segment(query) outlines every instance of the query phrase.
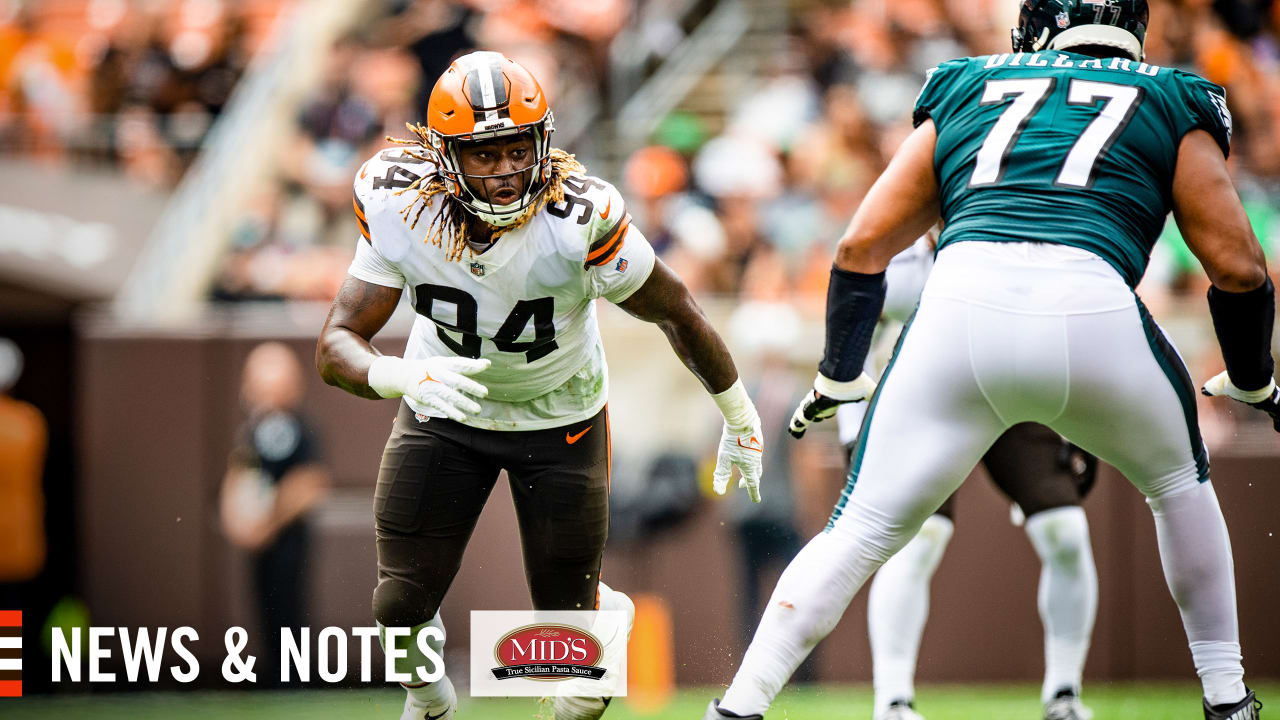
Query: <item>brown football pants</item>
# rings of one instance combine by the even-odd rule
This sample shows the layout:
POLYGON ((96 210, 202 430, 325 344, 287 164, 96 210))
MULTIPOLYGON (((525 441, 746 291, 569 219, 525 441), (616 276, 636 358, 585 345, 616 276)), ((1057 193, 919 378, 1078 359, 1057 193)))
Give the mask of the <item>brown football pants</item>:
POLYGON ((608 531, 610 462, 607 408, 590 419, 560 427, 533 431, 495 431, 472 428, 446 419, 417 420, 407 405, 402 402, 380 465, 374 504, 379 571, 379 582, 373 596, 374 617, 385 626, 414 627, 433 618, 461 565, 463 553, 500 471, 507 471, 520 532, 526 576, 535 610, 595 610, 603 549, 608 531))

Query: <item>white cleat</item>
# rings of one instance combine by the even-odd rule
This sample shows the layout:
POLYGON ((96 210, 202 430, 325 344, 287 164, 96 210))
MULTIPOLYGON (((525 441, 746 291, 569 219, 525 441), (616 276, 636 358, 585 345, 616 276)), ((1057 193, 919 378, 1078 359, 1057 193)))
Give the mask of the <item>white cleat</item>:
POLYGON ((1064 690, 1044 705, 1044 720, 1092 720, 1093 715, 1092 711, 1081 703, 1078 696, 1069 690, 1064 690))
POLYGON ((877 716, 875 720, 924 720, 923 716, 916 712, 908 701, 896 700, 885 711, 877 716))
MULTIPOLYGON (((553 703, 552 720, 597 720, 604 714, 611 698, 606 696, 578 697, 574 691, 578 680, 570 680, 561 684, 559 691, 566 694, 555 696, 553 703)), ((602 599, 602 610, 622 611, 626 613, 625 631, 616 632, 612 637, 602 639, 604 647, 601 665, 611 668, 618 667, 625 657, 629 636, 634 624, 635 614, 635 605, 624 593, 609 589, 611 606, 606 608, 602 599)), ((609 587, 601 583, 605 588, 609 587)))

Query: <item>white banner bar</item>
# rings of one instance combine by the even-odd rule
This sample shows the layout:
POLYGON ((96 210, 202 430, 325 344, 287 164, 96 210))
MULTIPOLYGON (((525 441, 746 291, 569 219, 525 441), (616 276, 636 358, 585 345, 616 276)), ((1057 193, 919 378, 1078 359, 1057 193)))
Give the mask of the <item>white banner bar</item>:
POLYGON ((620 697, 626 695, 626 662, 629 620, 625 611, 471 611, 471 697, 620 697))

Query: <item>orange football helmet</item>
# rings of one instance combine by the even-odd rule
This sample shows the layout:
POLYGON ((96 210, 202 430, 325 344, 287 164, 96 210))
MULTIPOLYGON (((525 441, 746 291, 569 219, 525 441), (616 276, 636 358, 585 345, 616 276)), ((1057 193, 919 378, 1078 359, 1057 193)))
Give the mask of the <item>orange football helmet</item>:
POLYGON ((550 135, 553 130, 553 117, 539 83, 526 68, 497 52, 477 51, 457 58, 437 81, 429 97, 427 125, 430 142, 449 193, 468 210, 492 225, 501 226, 513 224, 546 188, 550 177, 550 135), (477 196, 464 180, 468 177, 480 180, 496 175, 465 175, 458 151, 459 143, 486 140, 528 132, 535 143, 534 162, 515 173, 529 173, 522 196, 512 203, 501 205, 477 196))

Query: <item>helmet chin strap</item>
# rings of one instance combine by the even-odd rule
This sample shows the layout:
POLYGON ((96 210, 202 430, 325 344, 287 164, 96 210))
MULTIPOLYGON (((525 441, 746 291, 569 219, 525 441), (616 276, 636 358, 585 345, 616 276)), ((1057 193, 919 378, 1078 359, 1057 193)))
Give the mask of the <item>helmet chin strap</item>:
POLYGON ((475 201, 471 203, 462 201, 464 207, 489 225, 500 228, 514 224, 522 217, 523 213, 534 201, 536 193, 530 192, 528 183, 525 184, 525 192, 519 194, 513 202, 504 204, 493 203, 488 188, 484 188, 484 198, 479 197, 475 190, 464 182, 464 190, 475 201))
POLYGON ((477 216, 489 224, 498 227, 505 227, 515 223, 522 216, 522 202, 518 200, 517 201, 506 205, 489 205, 496 211, 502 214, 497 214, 480 211, 476 212, 477 216))

